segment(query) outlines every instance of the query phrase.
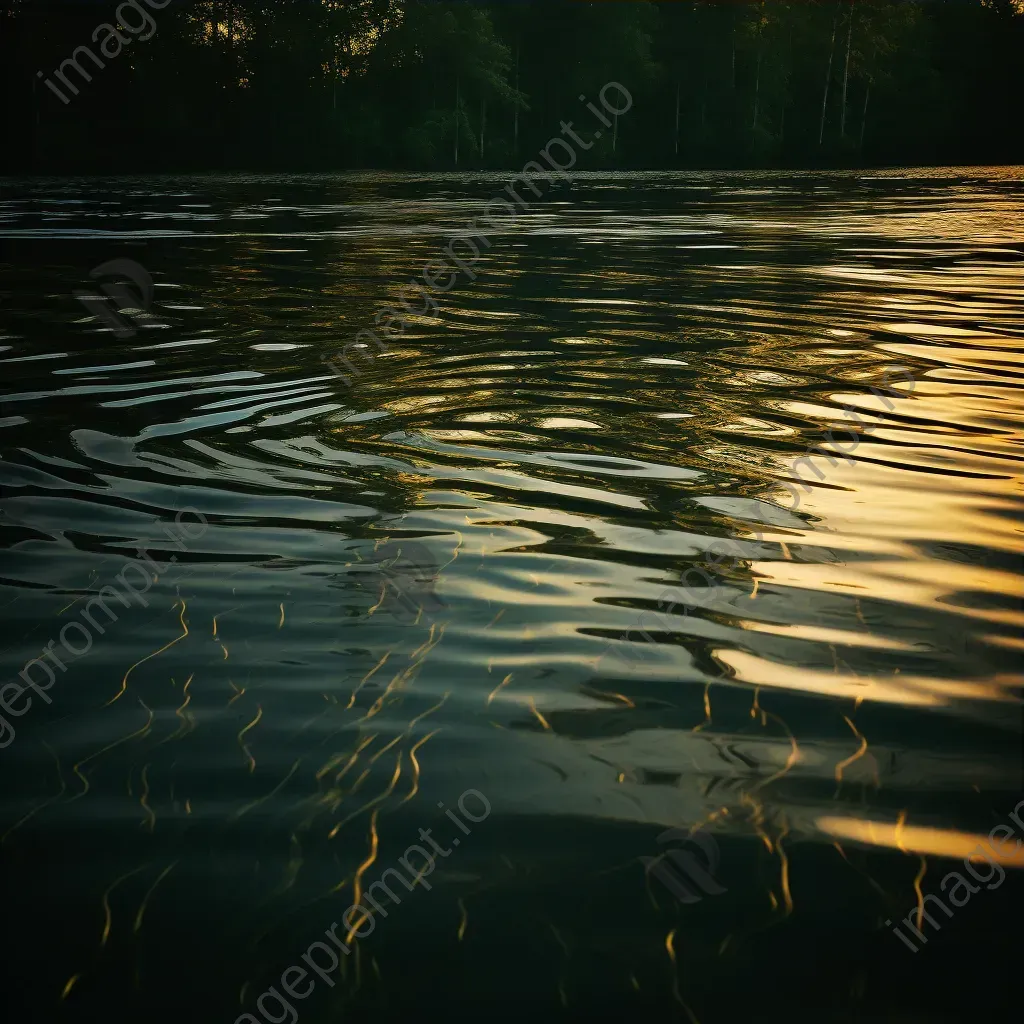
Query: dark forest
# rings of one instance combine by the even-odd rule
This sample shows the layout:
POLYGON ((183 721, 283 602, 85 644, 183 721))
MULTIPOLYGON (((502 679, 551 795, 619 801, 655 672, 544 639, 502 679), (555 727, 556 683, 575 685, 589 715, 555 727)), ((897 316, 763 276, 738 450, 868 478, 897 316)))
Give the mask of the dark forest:
POLYGON ((634 168, 848 166, 1016 162, 1024 159, 1020 96, 1024 91, 1024 15, 1011 0, 731 2, 561 2, 545 0, 485 4, 418 0, 172 0, 164 8, 91 0, 74 3, 4 0, 0 5, 6 172, 50 173, 167 170, 499 169, 521 165, 606 82, 620 81, 634 97, 634 107, 581 159, 580 166, 634 168), (106 35, 97 26, 118 22, 115 8, 136 25, 140 9, 152 23, 106 35), (64 66, 64 99, 44 83, 64 66))

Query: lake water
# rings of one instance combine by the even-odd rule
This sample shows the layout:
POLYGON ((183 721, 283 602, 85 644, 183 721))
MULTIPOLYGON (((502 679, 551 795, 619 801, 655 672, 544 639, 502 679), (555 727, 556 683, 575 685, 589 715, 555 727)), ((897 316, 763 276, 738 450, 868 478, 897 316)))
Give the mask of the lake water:
POLYGON ((347 350, 358 370, 339 377, 322 360, 346 346, 505 184, 499 175, 234 176, 7 181, 0 192, 3 683, 47 647, 60 661, 36 663, 0 738, 0 854, 16 1019, 355 1020, 637 1016, 687 1020, 961 1020, 1017 996, 1022 859, 1006 858, 1004 882, 975 882, 916 950, 891 930, 940 884, 1021 801, 1024 263, 1024 169, 856 174, 582 174, 520 210, 427 317, 411 317, 385 353, 347 350), (315 952, 328 967, 306 997, 262 997, 387 869, 404 869, 414 882, 371 920, 348 916, 363 937, 315 952), (137 261, 156 285, 150 310, 122 313, 123 337, 73 296, 100 287, 91 270, 112 259, 137 261))

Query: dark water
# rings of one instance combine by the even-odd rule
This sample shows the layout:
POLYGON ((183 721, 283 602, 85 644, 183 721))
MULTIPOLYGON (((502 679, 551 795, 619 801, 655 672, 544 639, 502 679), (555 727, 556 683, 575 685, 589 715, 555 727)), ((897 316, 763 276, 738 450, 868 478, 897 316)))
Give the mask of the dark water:
POLYGON ((1023 856, 976 862, 982 880, 914 953, 891 929, 948 875, 1020 803, 1024 373, 1024 171, 1008 169, 854 175, 588 175, 532 204, 443 299, 437 319, 417 318, 347 384, 320 360, 349 342, 504 184, 498 176, 229 177, 7 182, 0 195, 3 683, 47 647, 64 660, 48 690, 12 697, 0 758, 4 923, 15 938, 4 997, 14 1020, 368 1020, 505 1017, 701 1020, 964 1020, 1016 1000, 1023 856), (305 999, 255 1001, 413 844, 424 829, 448 852, 386 911, 305 999), (149 315, 125 313, 134 336, 121 338, 73 298, 97 264, 135 259, 157 286, 149 315), (849 457, 807 452, 856 413, 865 427, 849 457), (109 601, 114 621, 93 600, 121 576, 141 597, 109 601), (672 867, 679 901, 660 876, 669 847, 690 851, 672 867))

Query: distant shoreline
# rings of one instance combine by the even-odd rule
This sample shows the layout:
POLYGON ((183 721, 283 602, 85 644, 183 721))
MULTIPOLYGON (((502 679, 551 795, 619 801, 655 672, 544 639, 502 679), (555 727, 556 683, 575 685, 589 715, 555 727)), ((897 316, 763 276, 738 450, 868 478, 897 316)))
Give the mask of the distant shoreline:
MULTIPOLYGON (((0 173, 0 186, 24 181, 94 179, 123 180, 136 178, 233 177, 279 178, 328 176, 353 177, 364 175, 388 176, 400 180, 418 177, 464 179, 477 177, 485 181, 488 177, 503 178, 517 169, 512 166, 506 168, 452 169, 407 169, 388 167, 289 170, 258 168, 109 171, 49 171, 0 173)), ((741 176, 750 174, 781 176, 851 176, 871 173, 887 177, 911 176, 927 177, 929 173, 945 172, 939 176, 954 177, 973 172, 1018 170, 1024 179, 1024 163, 980 163, 976 164, 937 164, 813 167, 775 167, 583 168, 572 172, 570 178, 613 175, 676 175, 741 176)))

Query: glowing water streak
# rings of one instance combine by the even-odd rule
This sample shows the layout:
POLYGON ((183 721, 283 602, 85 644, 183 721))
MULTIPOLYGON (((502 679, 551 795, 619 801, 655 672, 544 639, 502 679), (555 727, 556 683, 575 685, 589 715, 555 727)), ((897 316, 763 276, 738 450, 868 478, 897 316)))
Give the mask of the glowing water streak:
POLYGON ((914 890, 918 899, 917 908, 917 921, 916 926, 919 932, 924 912, 924 896, 921 884, 925 876, 927 868, 927 862, 925 857, 921 854, 920 858, 920 869, 914 880, 914 890))
MULTIPOLYGON (((182 635, 176 638, 156 651, 139 660, 128 669, 123 677, 121 690, 103 706, 108 706, 120 698, 126 692, 128 675, 139 665, 158 655, 183 639, 188 636, 188 628, 184 618, 186 607, 184 599, 180 599, 180 622, 183 629, 182 635)), ((177 601, 174 606, 177 607, 177 601)))
POLYGON ((636 708, 635 702, 626 696, 616 692, 601 691, 585 686, 580 688, 581 693, 601 699, 613 700, 623 704, 630 708, 636 708))
POLYGON ((60 999, 63 1001, 68 995, 78 980, 82 977, 82 973, 74 973, 66 984, 61 994, 60 999))
POLYGON ((498 693, 513 679, 513 673, 508 673, 493 691, 491 692, 486 701, 486 705, 490 705, 490 704, 498 693))
POLYGON ((357 694, 371 677, 382 667, 393 652, 394 648, 384 654, 380 660, 363 678, 352 693, 348 704, 345 710, 349 710, 353 706, 357 694))
POLYGON ((231 821, 236 821, 249 811, 274 797, 286 784, 294 774, 300 765, 302 758, 296 760, 287 774, 270 792, 246 805, 233 814, 226 820, 231 821))
MULTIPOLYGON (((348 762, 335 778, 335 783, 338 783, 357 760, 362 750, 376 739, 377 734, 373 734, 363 739, 352 754, 348 762)), ((337 761, 332 758, 333 763, 329 762, 321 771, 317 773, 317 779, 321 778, 321 773, 325 773, 333 768, 337 761)), ((340 760, 345 755, 341 753, 336 760, 340 760)))
POLYGON ((254 772, 256 763, 249 750, 242 741, 244 734, 255 726, 260 720, 262 716, 262 708, 260 704, 257 707, 257 713, 254 719, 239 732, 237 739, 242 749, 249 761, 249 769, 250 773, 254 772))
MULTIPOLYGON (((362 896, 361 879, 366 870, 372 865, 377 858, 378 844, 379 840, 376 825, 378 813, 376 809, 371 817, 370 827, 371 833, 371 848, 368 858, 358 867, 353 884, 354 894, 353 905, 359 905, 362 896)), ((350 944, 355 933, 362 924, 369 916, 369 911, 363 908, 363 916, 358 921, 354 922, 346 936, 345 945, 350 944)))
POLYGON ((860 740, 860 747, 854 754, 840 762, 836 765, 835 774, 837 786, 836 794, 838 795, 838 789, 841 784, 844 769, 864 755, 868 748, 868 743, 866 739, 857 729, 851 719, 844 715, 844 720, 853 732, 855 736, 860 740))
POLYGON ((155 713, 139 698, 139 702, 148 713, 147 723, 140 729, 104 747, 80 761, 73 768, 73 772, 83 783, 83 790, 67 802, 71 802, 83 796, 88 792, 89 784, 85 776, 81 773, 80 768, 90 761, 100 756, 104 753, 136 737, 140 738, 150 731, 155 713))
POLYGON ((155 826, 156 816, 147 802, 150 790, 147 775, 148 769, 150 765, 147 762, 142 771, 141 776, 143 787, 143 791, 140 800, 140 804, 146 813, 147 817, 143 821, 144 825, 148 824, 150 833, 154 831, 155 826))
POLYGON ((413 785, 408 795, 400 802, 399 806, 409 801, 415 796, 419 789, 420 767, 419 763, 416 757, 416 751, 432 737, 438 733, 441 729, 436 729, 423 737, 411 748, 409 756, 413 766, 413 785))
POLYGON ((705 721, 690 730, 694 733, 701 731, 712 724, 711 709, 709 696, 710 682, 708 682, 705 687, 703 696, 703 700, 705 715, 705 721))
POLYGON ((455 561, 464 542, 463 536, 459 531, 455 530, 453 532, 458 540, 456 547, 453 551, 453 555, 450 560, 438 568, 438 575, 449 565, 455 561))
POLYGON ((416 724, 443 706, 451 694, 451 691, 447 691, 439 702, 411 720, 405 732, 406 735, 411 735, 412 731, 416 724))
POLYGON ((371 757, 367 763, 371 765, 396 744, 404 738, 404 734, 398 734, 387 744, 379 750, 371 757))
POLYGON ((787 916, 793 912, 793 901, 791 896, 789 880, 789 861, 782 845, 782 839, 790 832, 787 824, 783 816, 783 829, 776 840, 776 848, 778 852, 781 864, 781 885, 787 916))
POLYGON ((764 788, 771 783, 786 775, 802 756, 794 735, 784 721, 778 716, 769 712, 763 712, 766 717, 771 718, 779 723, 788 735, 791 742, 791 751, 783 768, 766 779, 754 786, 751 792, 756 792, 764 788))
POLYGON ((683 1008, 689 1017, 692 1024, 700 1024, 690 1008, 682 998, 680 994, 676 954, 674 947, 674 942, 676 931, 674 928, 666 935, 665 946, 667 952, 673 969, 672 992, 674 997, 683 1008))
POLYGON ((103 894, 101 902, 104 913, 104 924, 100 941, 100 948, 104 947, 108 939, 112 926, 112 914, 109 902, 109 898, 115 888, 122 882, 145 869, 149 864, 138 867, 124 874, 114 881, 103 894))
POLYGON ((140 930, 143 922, 144 915, 148 905, 149 900, 160 883, 170 872, 175 867, 178 862, 176 861, 170 864, 161 873, 145 895, 136 915, 133 927, 133 932, 137 934, 140 930))
MULTIPOLYGON (((393 792, 401 773, 402 752, 400 751, 396 761, 395 770, 388 786, 385 791, 373 798, 361 807, 354 811, 333 827, 328 836, 329 839, 333 838, 343 826, 371 807, 375 807, 387 799, 393 792)), ((373 815, 374 819, 379 811, 375 810, 373 815)))
POLYGON ((544 730, 551 731, 551 727, 550 724, 537 708, 533 697, 532 695, 527 698, 528 704, 532 712, 540 723, 544 730))
POLYGON ((45 740, 41 742, 55 759, 57 766, 60 788, 56 795, 49 798, 30 811, 23 817, 8 829, 0 839, 0 847, 6 841, 7 837, 36 814, 47 806, 59 800, 66 790, 66 786, 61 772, 59 759, 56 753, 45 740))
POLYGON ((437 639, 433 641, 433 635, 435 626, 432 622, 427 641, 408 656, 412 660, 417 659, 421 654, 424 656, 438 644, 443 638, 447 623, 442 624, 438 632, 437 639))

